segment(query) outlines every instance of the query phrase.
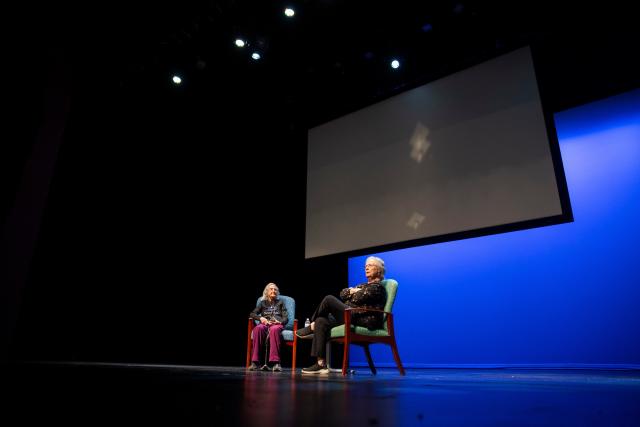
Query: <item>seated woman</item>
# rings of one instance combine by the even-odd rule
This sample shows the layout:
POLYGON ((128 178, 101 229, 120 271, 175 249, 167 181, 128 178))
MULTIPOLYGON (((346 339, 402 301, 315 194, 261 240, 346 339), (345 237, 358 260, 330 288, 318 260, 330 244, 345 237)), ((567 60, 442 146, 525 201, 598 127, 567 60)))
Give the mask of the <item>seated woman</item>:
MULTIPOLYGON (((344 310, 348 307, 370 308, 383 310, 387 297, 386 290, 380 282, 384 279, 385 265, 382 259, 373 256, 367 258, 365 264, 365 275, 367 279, 367 283, 360 284, 354 287, 343 289, 340 294, 342 301, 331 295, 326 296, 314 312, 310 326, 295 331, 299 338, 313 339, 311 352, 312 356, 317 357, 317 362, 309 368, 302 369, 302 374, 328 374, 329 370, 325 361, 326 344, 330 337, 330 329, 344 323, 344 310)), ((382 327, 383 313, 379 312, 361 312, 352 314, 352 324, 366 327, 370 329, 376 329, 382 327)))
MULTIPOLYGON (((273 364, 272 371, 282 371, 280 363, 281 333, 288 320, 288 314, 284 302, 279 299, 279 289, 275 283, 269 283, 264 289, 263 294, 263 298, 258 306, 250 313, 250 318, 260 322, 253 330, 252 335, 252 360, 249 370, 258 370, 262 351, 266 343, 267 334, 268 335, 270 348, 269 355, 269 362, 273 364)), ((261 368, 268 371, 267 363, 261 368)))

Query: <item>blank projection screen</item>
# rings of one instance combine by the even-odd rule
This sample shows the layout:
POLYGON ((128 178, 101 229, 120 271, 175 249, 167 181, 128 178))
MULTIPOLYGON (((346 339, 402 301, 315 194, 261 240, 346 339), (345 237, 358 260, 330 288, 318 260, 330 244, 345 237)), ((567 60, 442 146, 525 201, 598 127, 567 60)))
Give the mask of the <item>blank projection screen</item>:
POLYGON ((308 137, 306 244, 306 258, 346 252, 406 241, 561 215, 562 209, 530 48, 526 47, 427 84, 309 130, 308 137))

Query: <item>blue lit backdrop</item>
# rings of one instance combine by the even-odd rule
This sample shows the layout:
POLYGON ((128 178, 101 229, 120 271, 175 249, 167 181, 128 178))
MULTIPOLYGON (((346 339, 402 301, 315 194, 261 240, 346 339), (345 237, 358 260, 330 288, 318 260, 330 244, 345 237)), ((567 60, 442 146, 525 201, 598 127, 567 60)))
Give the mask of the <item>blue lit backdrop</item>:
MULTIPOLYGON (((399 281, 399 289, 394 311, 400 356, 407 367, 469 366, 612 367, 640 368, 640 244, 640 89, 556 114, 555 119, 575 222, 540 228, 375 254, 385 259, 389 277, 399 281)), ((376 366, 395 366, 389 347, 375 344, 371 349, 376 366)), ((349 259, 349 284, 362 283, 365 256, 349 259)), ((365 365, 364 353, 354 346, 351 360, 354 365, 365 365)))

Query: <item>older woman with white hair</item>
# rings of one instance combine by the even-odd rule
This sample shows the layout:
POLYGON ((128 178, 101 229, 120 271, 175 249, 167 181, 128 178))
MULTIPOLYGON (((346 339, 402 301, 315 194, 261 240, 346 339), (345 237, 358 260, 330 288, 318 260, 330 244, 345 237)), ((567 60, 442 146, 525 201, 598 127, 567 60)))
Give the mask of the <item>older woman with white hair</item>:
MULTIPOLYGON (((330 336, 330 329, 344 323, 344 312, 347 307, 369 308, 383 310, 387 297, 386 290, 381 283, 385 274, 385 265, 383 260, 377 257, 371 256, 365 260, 365 274, 367 281, 354 287, 342 289, 339 299, 331 295, 326 296, 314 312, 310 326, 295 331, 299 338, 313 339, 311 352, 311 356, 317 357, 317 362, 309 368, 302 369, 302 374, 328 374, 329 370, 325 361, 326 344, 330 336)), ((357 312, 352 314, 352 324, 373 329, 382 328, 383 312, 357 312)))
MULTIPOLYGON (((275 283, 269 283, 264 289, 263 294, 263 298, 255 309, 250 313, 250 318, 260 322, 253 330, 252 343, 253 341, 252 356, 252 360, 249 370, 259 370, 258 366, 261 359, 261 352, 265 345, 268 334, 270 347, 269 354, 269 362, 273 364, 272 371, 282 371, 280 363, 281 333, 288 320, 288 314, 284 302, 278 298, 279 294, 279 289, 275 283)), ((262 369, 268 369, 266 363, 262 369)))

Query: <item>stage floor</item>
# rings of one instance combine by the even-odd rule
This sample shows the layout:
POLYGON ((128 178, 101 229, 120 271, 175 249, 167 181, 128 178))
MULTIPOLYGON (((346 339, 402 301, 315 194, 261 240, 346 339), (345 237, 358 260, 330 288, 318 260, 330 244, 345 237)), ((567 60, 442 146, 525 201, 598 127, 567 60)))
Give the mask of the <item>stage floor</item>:
POLYGON ((544 426, 640 426, 640 371, 566 370, 458 369, 410 369, 404 378, 393 369, 381 369, 375 377, 365 368, 359 368, 354 375, 304 376, 286 369, 282 372, 247 372, 244 368, 202 366, 71 363, 23 363, 3 365, 3 425, 124 425, 229 426, 240 425, 265 427, 300 426, 544 426))

